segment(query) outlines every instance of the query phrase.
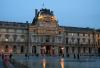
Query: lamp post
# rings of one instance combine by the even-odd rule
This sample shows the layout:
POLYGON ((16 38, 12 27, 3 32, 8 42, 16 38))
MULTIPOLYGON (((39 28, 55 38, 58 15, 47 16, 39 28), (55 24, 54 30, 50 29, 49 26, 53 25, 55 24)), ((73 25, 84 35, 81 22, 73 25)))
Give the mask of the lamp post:
POLYGON ((63 58, 64 56, 64 47, 61 47, 62 53, 63 58))
POLYGON ((27 27, 27 41, 26 39, 27 47, 27 51, 25 55, 28 56, 29 54, 28 55, 29 50, 28 52, 29 48, 29 40, 30 42, 29 35, 29 25, 28 21, 26 21, 27 27))

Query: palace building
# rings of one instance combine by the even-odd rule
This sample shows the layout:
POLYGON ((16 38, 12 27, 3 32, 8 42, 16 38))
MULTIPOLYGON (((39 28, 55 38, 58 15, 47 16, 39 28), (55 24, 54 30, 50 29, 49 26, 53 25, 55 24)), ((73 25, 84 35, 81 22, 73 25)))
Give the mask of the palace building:
POLYGON ((97 29, 87 28, 76 27, 60 26, 58 22, 58 21, 55 16, 53 12, 49 9, 48 9, 44 8, 46 9, 35 10, 35 16, 32 22, 33 23, 27 23, 29 22, 24 23, 14 22, 10 22, 0 21, 0 53, 5 53, 22 54, 27 54, 25 53, 32 55, 46 55, 50 56, 59 55, 63 55, 65 56, 77 54, 82 55, 99 55, 100 53, 100 29, 95 30, 97 29))

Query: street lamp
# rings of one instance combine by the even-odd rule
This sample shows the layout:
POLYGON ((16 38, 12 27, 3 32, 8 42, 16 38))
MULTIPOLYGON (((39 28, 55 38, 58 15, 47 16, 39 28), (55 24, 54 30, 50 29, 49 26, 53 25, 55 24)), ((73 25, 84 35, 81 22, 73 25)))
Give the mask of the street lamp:
POLYGON ((8 39, 6 37, 5 41, 8 42, 8 39))
POLYGON ((62 56, 64 56, 64 47, 61 47, 62 52, 62 56))
POLYGON ((64 50, 64 47, 60 48, 63 50, 64 50))

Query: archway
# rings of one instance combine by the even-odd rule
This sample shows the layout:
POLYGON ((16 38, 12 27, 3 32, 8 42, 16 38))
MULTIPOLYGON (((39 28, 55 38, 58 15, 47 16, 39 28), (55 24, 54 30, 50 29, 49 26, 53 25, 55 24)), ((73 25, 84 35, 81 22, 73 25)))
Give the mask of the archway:
POLYGON ((46 53, 45 51, 46 55, 51 55, 50 51, 51 53, 51 46, 49 45, 44 46, 46 47, 46 53))
POLYGON ((63 56, 64 54, 64 47, 60 46, 58 50, 59 50, 59 56, 63 56))
POLYGON ((15 44, 13 47, 13 52, 16 53, 17 48, 15 44))
POLYGON ((5 47, 5 52, 9 52, 9 48, 7 44, 5 47))
POLYGON ((21 53, 25 52, 24 51, 24 46, 21 46, 21 53))
POLYGON ((35 56, 36 52, 36 46, 32 46, 32 52, 35 56))
POLYGON ((98 49, 98 54, 100 57, 100 46, 98 49))

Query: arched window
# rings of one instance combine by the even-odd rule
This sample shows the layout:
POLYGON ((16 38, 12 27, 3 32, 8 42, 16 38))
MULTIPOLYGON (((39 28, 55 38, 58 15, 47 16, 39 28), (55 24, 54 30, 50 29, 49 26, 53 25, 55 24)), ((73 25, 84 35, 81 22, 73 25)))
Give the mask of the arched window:
POLYGON ((5 36, 5 41, 7 42, 9 39, 9 35, 7 33, 5 36))
POLYGON ((13 48, 13 52, 15 53, 17 49, 16 45, 14 45, 13 48))
POLYGON ((7 44, 5 47, 5 52, 9 52, 8 51, 9 48, 7 44))
POLYGON ((17 35, 13 35, 14 41, 16 41, 17 37, 17 35))
POLYGON ((32 53, 35 54, 36 54, 36 46, 32 46, 32 53))
POLYGON ((24 51, 24 46, 21 46, 21 53, 25 52, 24 51))

